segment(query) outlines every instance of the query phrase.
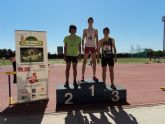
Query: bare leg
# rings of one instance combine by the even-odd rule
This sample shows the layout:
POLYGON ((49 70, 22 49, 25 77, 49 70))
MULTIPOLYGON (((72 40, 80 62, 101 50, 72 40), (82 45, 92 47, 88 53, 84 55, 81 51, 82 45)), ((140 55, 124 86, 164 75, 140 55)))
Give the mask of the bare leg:
POLYGON ((109 67, 110 75, 111 84, 114 84, 114 67, 111 66, 109 67))
POLYGON ((107 66, 103 67, 102 68, 102 79, 105 84, 106 82, 106 76, 107 66))
POLYGON ((76 81, 77 75, 77 63, 73 63, 73 75, 74 81, 76 81))
POLYGON ((89 54, 87 53, 84 54, 84 59, 82 69, 82 77, 84 77, 86 66, 87 61, 89 54))
POLYGON ((65 76, 66 74, 66 82, 70 81, 69 80, 69 76, 70 70, 71 62, 67 62, 66 65, 65 76))
POLYGON ((93 68, 93 77, 97 76, 96 75, 96 53, 92 53, 91 56, 92 54, 92 58, 93 68))

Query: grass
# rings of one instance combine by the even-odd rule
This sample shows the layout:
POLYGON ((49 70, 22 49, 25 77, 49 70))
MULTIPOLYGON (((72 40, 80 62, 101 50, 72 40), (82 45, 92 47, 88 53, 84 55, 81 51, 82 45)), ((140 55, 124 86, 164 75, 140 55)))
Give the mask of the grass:
POLYGON ((49 59, 49 64, 65 64, 65 63, 64 59, 49 59))
POLYGON ((119 58, 118 61, 119 64, 143 64, 149 61, 147 58, 119 58))
MULTIPOLYGON (((118 58, 118 64, 143 64, 147 62, 148 62, 150 61, 146 58, 118 58)), ((62 59, 49 59, 49 64, 65 64, 65 61, 62 59)), ((6 61, 0 61, 0 65, 5 65, 3 66, 7 65, 11 65, 11 62, 8 60, 4 60, 6 61)), ((164 63, 165 63, 165 59, 161 59, 161 62, 164 63)), ((153 59, 151 63, 154 63, 154 61, 153 59)), ((82 62, 83 61, 79 62, 82 63, 82 62)))
POLYGON ((3 60, 5 61, 0 61, 0 65, 11 65, 11 62, 8 60, 3 60))

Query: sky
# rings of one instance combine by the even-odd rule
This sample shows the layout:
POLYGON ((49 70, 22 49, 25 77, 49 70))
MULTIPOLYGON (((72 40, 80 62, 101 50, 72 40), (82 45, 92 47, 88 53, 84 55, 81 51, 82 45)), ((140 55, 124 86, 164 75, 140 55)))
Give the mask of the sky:
POLYGON ((151 48, 155 50, 162 50, 163 46, 163 25, 162 18, 165 14, 165 0, 1 0, 0 3, 0 49, 10 49, 15 50, 15 30, 30 30, 47 31, 48 51, 52 53, 56 53, 57 46, 63 46, 63 40, 65 36, 69 34, 68 29, 70 24, 73 24, 77 26, 77 35, 82 36, 82 32, 84 28, 87 28, 87 20, 90 16, 94 18, 94 28, 97 28, 99 32, 99 40, 103 37, 102 31, 104 27, 109 27, 111 31, 110 35, 115 39, 118 52, 130 52, 132 46, 134 46, 134 50, 138 45, 142 48, 151 48))

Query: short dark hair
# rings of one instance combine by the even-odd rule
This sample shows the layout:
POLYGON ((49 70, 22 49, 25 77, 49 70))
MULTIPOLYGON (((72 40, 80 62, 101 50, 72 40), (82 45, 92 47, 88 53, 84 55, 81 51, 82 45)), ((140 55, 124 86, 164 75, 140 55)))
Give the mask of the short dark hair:
POLYGON ((103 33, 106 31, 110 32, 110 29, 107 27, 106 26, 103 30, 103 33))
POLYGON ((74 25, 70 25, 69 28, 69 32, 70 34, 72 29, 78 30, 76 29, 78 28, 74 25))
POLYGON ((88 18, 88 23, 90 21, 94 22, 94 19, 91 17, 88 18))

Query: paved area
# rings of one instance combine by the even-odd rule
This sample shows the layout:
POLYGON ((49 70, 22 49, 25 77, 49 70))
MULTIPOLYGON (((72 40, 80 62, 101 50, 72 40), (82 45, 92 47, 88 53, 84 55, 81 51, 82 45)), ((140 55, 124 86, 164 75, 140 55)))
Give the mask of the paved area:
POLYGON ((0 124, 164 124, 165 122, 164 118, 165 116, 165 105, 158 105, 156 106, 141 107, 131 108, 124 108, 124 109, 120 107, 103 109, 101 110, 81 111, 73 111, 62 113, 49 113, 42 115, 43 114, 37 115, 32 115, 12 116, 4 117, 6 116, 0 116, 0 124))

